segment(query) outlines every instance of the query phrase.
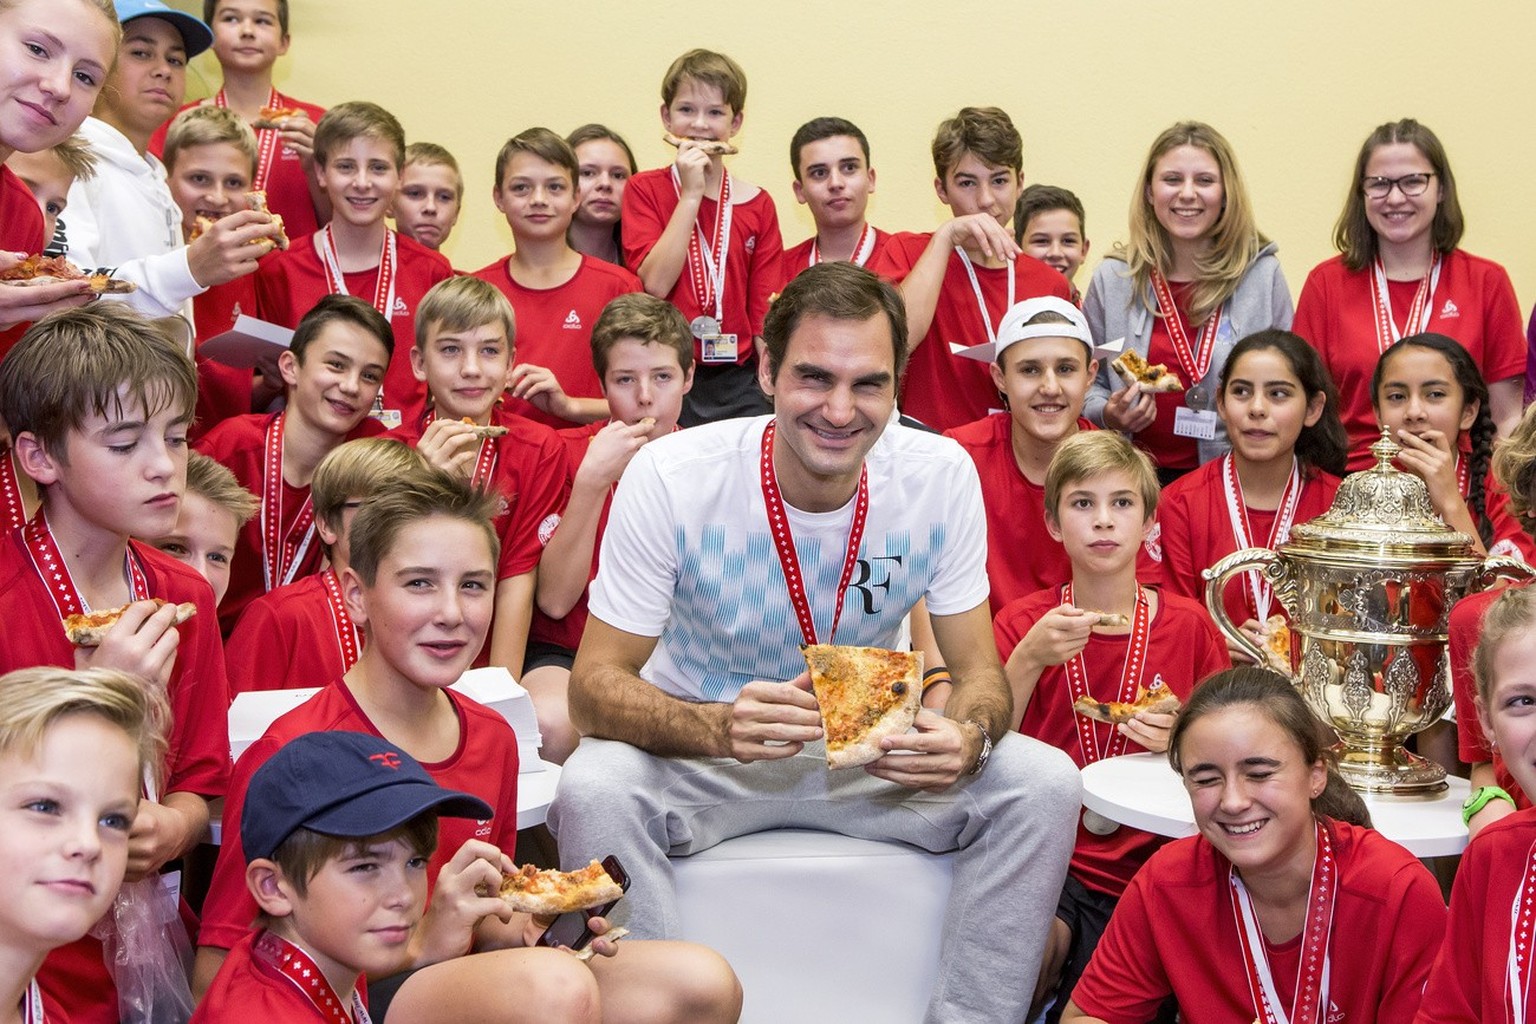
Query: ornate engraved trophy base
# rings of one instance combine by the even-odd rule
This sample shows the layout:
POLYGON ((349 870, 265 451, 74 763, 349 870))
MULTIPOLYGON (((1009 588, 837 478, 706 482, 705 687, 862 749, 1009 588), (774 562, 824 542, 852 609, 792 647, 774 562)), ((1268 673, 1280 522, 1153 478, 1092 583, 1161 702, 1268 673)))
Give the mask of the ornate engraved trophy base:
POLYGON ((1335 746, 1339 774, 1351 786, 1361 792, 1394 794, 1403 796, 1428 795, 1447 789, 1446 772, 1442 767, 1406 750, 1394 737, 1366 740, 1360 737, 1351 737, 1352 743, 1347 740, 1335 746))

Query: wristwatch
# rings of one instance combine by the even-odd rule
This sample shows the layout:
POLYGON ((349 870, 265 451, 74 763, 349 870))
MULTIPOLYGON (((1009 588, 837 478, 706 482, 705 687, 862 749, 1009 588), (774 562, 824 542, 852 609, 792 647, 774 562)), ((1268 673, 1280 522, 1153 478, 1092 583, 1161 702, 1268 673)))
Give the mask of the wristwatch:
POLYGON ((975 763, 966 774, 972 776, 980 774, 988 762, 993 746, 988 730, 985 725, 974 719, 965 719, 964 724, 974 725, 979 731, 981 738, 981 747, 975 763))
POLYGON ((1516 804, 1512 796, 1502 788, 1497 786, 1482 786, 1472 791, 1462 807, 1462 814, 1464 825, 1469 825, 1471 818, 1480 812, 1493 800, 1502 800, 1508 803, 1513 808, 1516 804))

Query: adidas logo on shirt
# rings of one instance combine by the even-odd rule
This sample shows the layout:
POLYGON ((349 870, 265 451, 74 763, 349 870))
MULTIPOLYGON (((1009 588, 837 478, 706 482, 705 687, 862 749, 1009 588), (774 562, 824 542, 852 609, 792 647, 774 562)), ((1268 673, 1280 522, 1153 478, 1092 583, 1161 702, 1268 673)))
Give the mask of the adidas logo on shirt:
POLYGON ((1446 319, 1459 318, 1459 309, 1452 300, 1448 298, 1445 302, 1438 315, 1442 319, 1446 319))
POLYGON ((563 322, 563 329, 581 330, 582 326, 582 322, 576 310, 572 308, 563 322))

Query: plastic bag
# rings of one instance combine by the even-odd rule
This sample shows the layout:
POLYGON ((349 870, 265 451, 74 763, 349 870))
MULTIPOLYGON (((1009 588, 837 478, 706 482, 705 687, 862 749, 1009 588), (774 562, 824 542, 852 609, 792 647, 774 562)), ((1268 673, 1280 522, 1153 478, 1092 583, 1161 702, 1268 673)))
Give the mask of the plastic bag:
POLYGON ((164 885, 159 875, 123 884, 108 914, 91 931, 104 945, 104 960, 117 988, 120 1020, 125 1024, 186 1024, 195 1009, 189 983, 193 951, 179 914, 178 897, 164 885))

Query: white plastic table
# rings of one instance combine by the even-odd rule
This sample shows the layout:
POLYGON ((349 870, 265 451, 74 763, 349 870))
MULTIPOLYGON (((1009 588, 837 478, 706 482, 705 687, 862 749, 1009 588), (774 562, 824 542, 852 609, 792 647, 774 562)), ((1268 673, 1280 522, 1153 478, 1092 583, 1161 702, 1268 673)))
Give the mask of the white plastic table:
MULTIPOLYGON (((1111 820, 1163 836, 1182 837, 1196 834, 1191 804, 1182 782, 1162 754, 1136 753, 1100 760, 1082 769, 1083 806, 1111 820)), ((1450 776, 1448 788, 1432 795, 1407 797, 1362 793, 1376 829, 1420 858, 1458 855, 1469 841, 1460 810, 1471 789, 1467 780, 1450 776)))

